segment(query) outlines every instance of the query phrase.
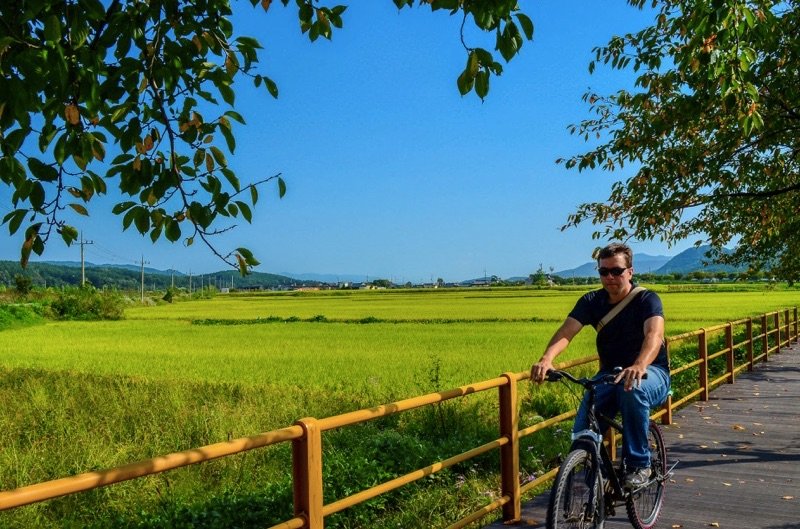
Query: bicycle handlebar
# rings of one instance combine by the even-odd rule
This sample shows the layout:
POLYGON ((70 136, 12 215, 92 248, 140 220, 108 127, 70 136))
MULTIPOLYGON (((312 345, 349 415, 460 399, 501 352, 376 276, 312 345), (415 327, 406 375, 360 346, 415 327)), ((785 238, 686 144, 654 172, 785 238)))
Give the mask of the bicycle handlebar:
MULTIPOLYGON (((620 367, 615 367, 612 372, 598 376, 595 378, 578 378, 566 371, 552 369, 547 371, 546 375, 546 379, 551 382, 556 382, 564 378, 569 380, 574 383, 581 385, 587 389, 604 383, 609 384, 614 383, 615 378, 624 370, 620 367)), ((647 378, 647 374, 646 372, 642 378, 647 378)))

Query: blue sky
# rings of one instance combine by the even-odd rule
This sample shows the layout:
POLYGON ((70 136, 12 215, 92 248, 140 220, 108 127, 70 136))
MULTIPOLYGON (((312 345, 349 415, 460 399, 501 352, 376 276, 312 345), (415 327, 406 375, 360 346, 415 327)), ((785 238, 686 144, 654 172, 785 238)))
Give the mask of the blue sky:
MULTIPOLYGON (((247 125, 236 128, 237 150, 228 160, 243 181, 253 181, 281 172, 289 191, 281 201, 274 189, 262 189, 252 225, 242 224, 215 242, 222 251, 248 246, 262 262, 261 272, 355 274, 398 281, 460 280, 488 275, 505 277, 527 275, 541 266, 558 270, 586 263, 596 245, 590 225, 564 232, 558 230, 578 203, 606 198, 612 182, 626 175, 567 171, 553 160, 582 151, 583 141, 568 134, 567 126, 589 116, 581 97, 589 87, 606 93, 630 84, 630 75, 601 68, 590 76, 587 69, 593 46, 605 44, 611 35, 637 30, 650 22, 653 16, 630 7, 622 0, 598 2, 560 1, 520 2, 535 24, 535 37, 492 83, 488 98, 482 103, 473 93, 461 98, 455 84, 466 58, 459 36, 460 18, 419 8, 398 11, 390 0, 354 1, 344 14, 344 28, 334 33, 333 40, 311 43, 298 29, 296 9, 274 2, 268 13, 241 0, 234 4, 237 33, 257 37, 264 47, 260 70, 278 83, 281 97, 275 100, 244 81, 237 92, 236 110, 246 117, 247 125)), ((86 247, 86 259, 96 263, 134 264, 144 257, 151 267, 205 273, 226 267, 201 244, 188 248, 163 241, 156 244, 132 230, 121 232, 121 219, 109 214, 116 195, 92 204, 92 217, 71 219, 94 244, 86 247)), ((79 260, 80 250, 53 240, 40 260, 79 260)), ((694 239, 671 249, 658 242, 633 243, 635 252, 673 255, 690 246, 694 239)), ((1 259, 18 259, 19 237, 10 238, 4 229, 1 259)), ((469 44, 492 48, 492 40, 470 32, 469 44)))

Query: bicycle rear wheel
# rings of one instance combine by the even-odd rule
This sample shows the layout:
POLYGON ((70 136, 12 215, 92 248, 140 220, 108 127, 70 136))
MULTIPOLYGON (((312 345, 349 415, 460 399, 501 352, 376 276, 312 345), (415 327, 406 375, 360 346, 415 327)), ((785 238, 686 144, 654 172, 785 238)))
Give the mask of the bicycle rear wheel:
POLYGON ((666 451, 660 428, 651 420, 648 431, 648 440, 651 456, 651 482, 646 486, 629 494, 626 500, 626 509, 631 524, 637 529, 649 529, 654 526, 658 518, 664 499, 665 476, 667 471, 666 451))
POLYGON ((547 529, 602 529, 604 525, 603 483, 599 469, 592 471, 593 462, 592 457, 586 450, 576 449, 570 452, 560 468, 552 487, 547 516, 547 529), (595 475, 594 495, 590 493, 591 474, 595 475))

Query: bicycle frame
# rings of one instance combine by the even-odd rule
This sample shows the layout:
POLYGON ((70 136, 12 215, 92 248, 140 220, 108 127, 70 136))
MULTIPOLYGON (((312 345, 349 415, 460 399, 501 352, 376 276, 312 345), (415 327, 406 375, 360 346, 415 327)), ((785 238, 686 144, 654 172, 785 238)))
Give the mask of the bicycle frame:
POLYGON ((588 428, 574 434, 571 449, 581 448, 591 455, 593 461, 589 487, 590 497, 594 494, 597 483, 602 482, 610 484, 611 489, 609 494, 602 490, 606 498, 606 508, 612 510, 616 503, 624 501, 628 493, 624 488, 613 462, 608 448, 604 445, 601 422, 619 433, 624 434, 624 428, 619 422, 596 411, 595 406, 595 387, 601 384, 611 383, 616 375, 604 375, 595 379, 578 379, 565 372, 558 372, 558 377, 566 377, 572 381, 584 387, 589 396, 588 409, 588 428), (596 472, 601 472, 602 481, 596 480, 596 472))

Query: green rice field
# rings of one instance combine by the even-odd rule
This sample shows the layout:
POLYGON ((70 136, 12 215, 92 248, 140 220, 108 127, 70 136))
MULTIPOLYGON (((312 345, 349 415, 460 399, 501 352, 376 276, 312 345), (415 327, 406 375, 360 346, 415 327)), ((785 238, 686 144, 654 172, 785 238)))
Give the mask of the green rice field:
MULTIPOLYGON (((372 291, 220 294, 211 299, 148 306, 130 305, 123 321, 49 321, 9 327, 0 336, 0 491, 284 427, 303 416, 322 417, 489 379, 504 372, 528 370, 584 289, 547 290, 511 288, 486 290, 372 291)), ((290 449, 286 444, 0 513, 0 527, 126 527, 135 528, 210 527, 266 527, 291 517, 290 449)), ((482 403, 456 402, 325 435, 325 502, 339 499, 386 479, 474 447, 496 435, 496 397, 487 393, 482 403)), ((486 503, 496 466, 492 459, 447 471, 439 477, 326 519, 326 527, 439 527, 486 503)), ((800 305, 800 289, 759 285, 654 286, 664 301, 668 335, 800 305)), ((563 442, 541 437, 520 457, 523 470, 532 474, 551 465, 563 442)), ((542 412, 529 404, 538 400, 550 408, 552 397, 535 398, 536 386, 521 387, 523 422, 529 422, 542 412)), ((559 360, 591 355, 594 349, 594 330, 586 329, 559 360)))
MULTIPOLYGON (((525 370, 541 354, 548 340, 583 291, 510 289, 495 291, 418 291, 313 292, 219 296, 211 300, 128 308, 123 322, 55 322, 0 333, 0 365, 108 375, 136 376, 152 380, 194 381, 329 389, 368 388, 378 397, 416 394, 415 378, 434 356, 441 362, 441 383, 452 387, 492 377, 504 372, 525 370)), ((800 300, 800 291, 793 289, 760 289, 749 291, 661 292, 667 319, 667 334, 675 334, 735 319, 793 306, 800 300)), ((593 354, 594 330, 588 329, 581 333, 562 359, 593 354)))

